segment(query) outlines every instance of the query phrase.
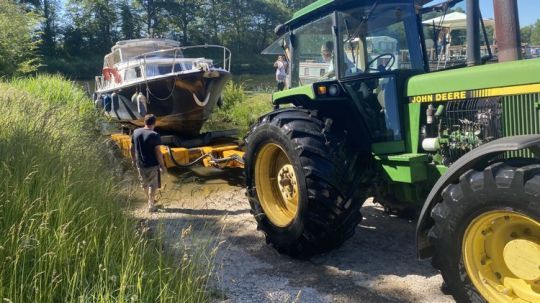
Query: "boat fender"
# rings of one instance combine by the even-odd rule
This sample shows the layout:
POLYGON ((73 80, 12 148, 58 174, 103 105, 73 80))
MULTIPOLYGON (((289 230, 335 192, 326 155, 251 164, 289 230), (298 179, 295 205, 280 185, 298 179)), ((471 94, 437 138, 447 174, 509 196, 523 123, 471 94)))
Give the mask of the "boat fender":
POLYGON ((136 103, 137 102, 138 94, 140 93, 136 92, 132 95, 131 100, 132 103, 136 103))
POLYGON ((117 93, 115 92, 114 91, 111 95, 111 110, 113 111, 117 111, 119 108, 119 97, 117 93))
POLYGON ((104 96, 103 101, 103 106, 105 111, 110 112, 111 110, 111 96, 107 94, 107 95, 104 96))
POLYGON ((146 115, 147 111, 146 104, 147 99, 140 91, 137 97, 137 109, 139 114, 143 117, 146 115))
POLYGON ((99 94, 96 99, 94 103, 94 104, 96 108, 100 109, 104 107, 104 96, 100 94, 99 94))

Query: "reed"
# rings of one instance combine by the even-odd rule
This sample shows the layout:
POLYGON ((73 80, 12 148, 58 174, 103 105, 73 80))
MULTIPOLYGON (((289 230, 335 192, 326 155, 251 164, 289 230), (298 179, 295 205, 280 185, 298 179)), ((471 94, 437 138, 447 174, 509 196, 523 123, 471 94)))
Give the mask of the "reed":
POLYGON ((246 91, 243 83, 237 84, 230 80, 226 85, 223 94, 223 107, 215 109, 211 116, 204 126, 203 131, 207 131, 227 129, 239 129, 241 137, 247 133, 249 126, 257 120, 257 118, 272 110, 271 94, 263 92, 246 91))
POLYGON ((209 241, 189 250, 190 255, 177 257, 164 253, 162 240, 159 233, 151 240, 136 233, 134 222, 124 214, 121 205, 129 202, 129 196, 123 195, 111 163, 105 156, 107 149, 105 140, 97 140, 96 115, 91 102, 80 89, 59 76, 38 76, 30 79, 15 79, 9 82, 0 83, 0 104, 2 108, 0 134, 0 300, 6 302, 209 302, 208 282, 213 271, 213 244, 209 241))

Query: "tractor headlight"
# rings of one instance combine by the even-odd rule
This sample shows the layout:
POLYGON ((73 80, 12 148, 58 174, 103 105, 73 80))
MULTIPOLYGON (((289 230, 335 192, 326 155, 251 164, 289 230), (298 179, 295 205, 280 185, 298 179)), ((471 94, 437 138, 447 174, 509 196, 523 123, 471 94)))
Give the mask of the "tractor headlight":
POLYGON ((339 93, 339 89, 337 85, 335 84, 333 84, 329 86, 328 90, 328 94, 331 96, 337 96, 339 93))

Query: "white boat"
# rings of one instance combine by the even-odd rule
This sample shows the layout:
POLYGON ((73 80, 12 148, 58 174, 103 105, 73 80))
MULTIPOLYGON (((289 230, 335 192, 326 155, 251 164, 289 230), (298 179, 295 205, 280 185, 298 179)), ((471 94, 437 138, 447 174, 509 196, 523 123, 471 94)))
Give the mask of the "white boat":
POLYGON ((96 89, 93 97, 96 105, 104 109, 105 113, 113 119, 135 127, 143 125, 144 114, 151 113, 157 116, 157 130, 173 132, 181 137, 192 137, 198 135, 204 123, 209 117, 215 105, 219 102, 224 85, 231 76, 230 72, 231 54, 230 50, 222 46, 214 45, 182 46, 174 40, 148 38, 122 41, 117 42, 112 48, 110 53, 105 56, 102 75, 96 76, 96 89))

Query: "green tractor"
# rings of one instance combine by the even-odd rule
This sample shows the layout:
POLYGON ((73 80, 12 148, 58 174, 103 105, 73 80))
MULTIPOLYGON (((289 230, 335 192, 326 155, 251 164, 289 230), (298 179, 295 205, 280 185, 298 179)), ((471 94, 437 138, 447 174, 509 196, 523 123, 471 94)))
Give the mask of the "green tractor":
POLYGON ((494 0, 498 61, 493 56, 485 20, 481 16, 478 0, 435 2, 420 0, 319 0, 297 12, 290 21, 275 29, 280 37, 277 43, 290 62, 287 89, 273 94, 274 111, 263 116, 251 128, 246 138, 245 168, 248 198, 259 229, 265 233, 267 241, 282 253, 300 258, 331 250, 352 236, 362 218, 361 207, 367 197, 372 197, 390 212, 417 214, 417 246, 419 259, 431 258, 433 266, 441 271, 447 289, 458 302, 540 302, 540 59, 522 60, 516 0, 494 0), (466 41, 466 56, 437 39, 450 31, 442 30, 446 14, 466 8, 465 26, 452 37, 466 41), (439 22, 424 22, 429 17, 438 17, 439 22))

